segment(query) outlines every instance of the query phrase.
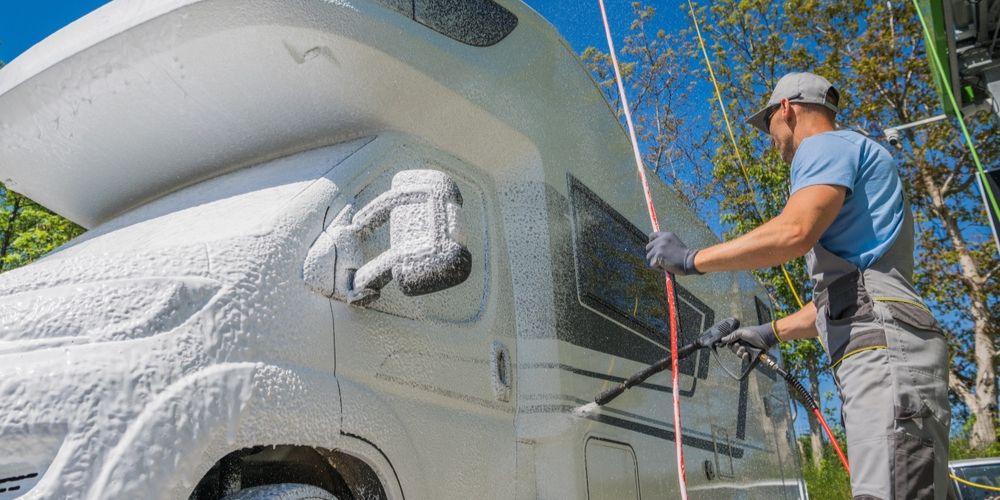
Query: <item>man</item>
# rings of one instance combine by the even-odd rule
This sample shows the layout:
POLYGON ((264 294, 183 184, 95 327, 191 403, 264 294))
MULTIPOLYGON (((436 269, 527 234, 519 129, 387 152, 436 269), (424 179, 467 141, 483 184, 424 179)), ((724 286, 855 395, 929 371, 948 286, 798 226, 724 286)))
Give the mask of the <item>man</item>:
POLYGON ((739 238, 699 250, 688 249, 674 233, 652 233, 647 249, 650 265, 680 275, 765 268, 805 255, 814 286, 813 301, 794 314, 768 324, 741 328, 722 340, 741 354, 740 342, 767 350, 781 341, 818 337, 832 360, 831 365, 842 400, 854 499, 945 498, 947 487, 947 443, 950 415, 947 393, 947 344, 933 317, 911 285, 913 265, 913 223, 893 158, 883 147, 861 135, 834 127, 840 95, 826 79, 810 73, 790 73, 779 80, 765 108, 748 119, 748 123, 770 135, 783 160, 790 164, 791 194, 781 214, 739 238))

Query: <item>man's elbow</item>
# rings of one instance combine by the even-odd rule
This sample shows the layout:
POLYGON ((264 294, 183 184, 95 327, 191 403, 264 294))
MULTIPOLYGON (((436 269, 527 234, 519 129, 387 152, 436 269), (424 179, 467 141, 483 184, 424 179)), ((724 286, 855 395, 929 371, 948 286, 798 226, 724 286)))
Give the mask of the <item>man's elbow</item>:
POLYGON ((818 241, 818 237, 810 228, 796 224, 792 224, 788 229, 786 233, 786 247, 790 253, 789 258, 797 258, 806 254, 815 246, 818 241))

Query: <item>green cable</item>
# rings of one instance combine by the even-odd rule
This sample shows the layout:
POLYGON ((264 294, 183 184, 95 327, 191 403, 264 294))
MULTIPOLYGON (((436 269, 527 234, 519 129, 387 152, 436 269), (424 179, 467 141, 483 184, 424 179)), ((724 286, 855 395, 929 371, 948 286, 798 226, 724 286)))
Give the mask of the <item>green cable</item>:
MULTIPOLYGON (((952 92, 950 83, 944 70, 922 12, 916 0, 912 0, 922 26, 925 38, 925 45, 929 48, 934 64, 934 70, 936 70, 952 106, 955 111, 960 124, 963 135, 972 155, 978 171, 982 185, 991 203, 995 215, 1000 221, 1000 208, 995 197, 964 121, 964 118, 952 92)), ((960 478, 953 474, 949 474, 950 478, 964 484, 974 487, 992 491, 1000 491, 1000 488, 990 485, 977 484, 960 478)), ((999 232, 1000 228, 996 228, 999 232)))
MULTIPOLYGON (((968 131, 960 108, 956 102, 949 79, 945 73, 935 45, 917 0, 912 0, 922 26, 925 38, 925 45, 930 51, 934 65, 933 69, 937 72, 946 93, 956 113, 962 132, 980 176, 980 180, 989 200, 995 217, 1000 221, 1000 207, 993 192, 971 137, 968 131)), ((996 228, 999 232, 1000 228, 996 228)))

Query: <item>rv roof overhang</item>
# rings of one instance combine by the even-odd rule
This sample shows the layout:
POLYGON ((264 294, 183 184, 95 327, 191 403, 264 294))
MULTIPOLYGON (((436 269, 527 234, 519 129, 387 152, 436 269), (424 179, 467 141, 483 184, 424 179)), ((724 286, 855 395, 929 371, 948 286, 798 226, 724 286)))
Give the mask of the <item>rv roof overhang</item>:
POLYGON ((390 129, 414 135, 472 163, 495 172, 531 168, 547 161, 581 161, 577 156, 617 163, 627 159, 628 145, 605 100, 566 44, 548 23, 519 1, 498 1, 518 17, 518 27, 497 45, 483 48, 460 44, 378 4, 362 1, 300 0, 296 1, 176 0, 159 2, 115 1, 44 40, 0 71, 0 181, 85 227, 93 227, 123 212, 193 183, 262 161, 390 129), (602 146, 581 148, 578 144, 595 135, 607 138, 602 146), (558 152, 559 158, 545 158, 545 152, 558 152))

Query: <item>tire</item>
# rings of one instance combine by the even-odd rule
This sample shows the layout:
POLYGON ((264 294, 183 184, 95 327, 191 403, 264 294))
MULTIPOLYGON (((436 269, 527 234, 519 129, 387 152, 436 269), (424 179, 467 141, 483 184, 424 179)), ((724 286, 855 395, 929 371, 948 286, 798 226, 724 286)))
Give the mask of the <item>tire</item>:
POLYGON ((321 488, 315 486, 295 483, 278 484, 266 485, 245 489, 230 495, 225 496, 222 500, 338 500, 335 496, 329 492, 321 488))

